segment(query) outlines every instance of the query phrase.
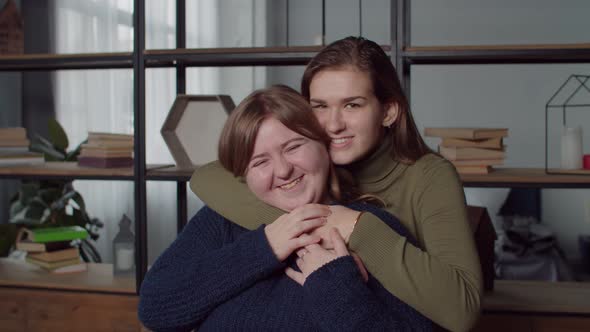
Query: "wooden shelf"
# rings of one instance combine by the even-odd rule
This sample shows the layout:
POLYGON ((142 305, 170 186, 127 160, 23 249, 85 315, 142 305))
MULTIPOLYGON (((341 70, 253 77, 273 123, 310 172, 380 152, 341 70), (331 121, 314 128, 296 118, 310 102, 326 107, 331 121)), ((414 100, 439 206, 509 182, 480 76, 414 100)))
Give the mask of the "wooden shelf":
POLYGON ((474 45, 466 46, 462 45, 452 46, 414 46, 405 48, 401 55, 411 64, 479 64, 484 63, 488 64, 515 63, 569 63, 586 62, 590 61, 590 43, 580 43, 578 44, 541 44, 519 45, 474 45))
POLYGON ((75 162, 46 162, 42 164, 11 166, 0 167, 0 178, 30 178, 49 179, 53 178, 62 179, 93 179, 116 180, 133 180, 133 168, 97 168, 81 167, 75 162))
POLYGON ((197 168, 196 166, 192 168, 179 168, 174 165, 147 165, 146 178, 148 180, 171 181, 189 181, 192 175, 197 168))
MULTIPOLYGON (((278 65, 306 65, 316 53, 322 50, 324 46, 290 46, 288 47, 254 47, 232 48, 213 48, 191 49, 169 49, 147 50, 144 53, 146 61, 146 67, 171 67, 180 62, 187 66, 246 66, 263 65, 267 66, 278 65)), ((391 50, 391 46, 382 46, 387 53, 391 50)))
POLYGON ((495 168, 494 171, 488 174, 460 174, 465 187, 537 187, 560 188, 590 188, 590 171, 587 172, 588 175, 574 174, 560 175, 562 174, 546 174, 544 168, 495 168))
POLYGON ((39 54, 9 55, 0 55, 0 71, 48 70, 71 69, 106 69, 133 68, 133 54, 129 52, 119 52, 117 53, 102 53, 80 54, 39 54))
POLYGON ((112 264, 102 264, 88 263, 88 270, 84 272, 64 274, 52 274, 35 265, 23 262, 2 258, 0 261, 0 286, 5 287, 15 287, 36 288, 77 291, 110 293, 127 294, 136 294, 135 276, 113 276, 112 264))
POLYGON ((590 283, 562 282, 524 281, 495 280, 494 290, 485 294, 483 302, 483 310, 487 312, 509 312, 532 313, 556 313, 579 314, 590 314, 590 283))

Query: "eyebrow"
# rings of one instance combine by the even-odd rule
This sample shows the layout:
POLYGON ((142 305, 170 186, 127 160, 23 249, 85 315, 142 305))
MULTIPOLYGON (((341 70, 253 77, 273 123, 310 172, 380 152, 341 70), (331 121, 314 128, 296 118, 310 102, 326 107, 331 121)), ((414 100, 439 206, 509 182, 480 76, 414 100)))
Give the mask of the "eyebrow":
MULTIPOLYGON (((282 144, 281 145, 281 149, 282 149, 293 142, 300 141, 306 141, 306 138, 304 137, 297 137, 290 139, 285 142, 282 144)), ((258 154, 251 157, 250 161, 254 160, 255 159, 260 158, 266 155, 268 153, 264 152, 259 154, 258 154)))
MULTIPOLYGON (((354 100, 359 99, 367 100, 367 98, 362 96, 353 96, 349 97, 342 99, 342 103, 346 103, 354 100)), ((311 102, 318 103, 325 103, 325 101, 320 99, 310 99, 310 104, 311 102)))

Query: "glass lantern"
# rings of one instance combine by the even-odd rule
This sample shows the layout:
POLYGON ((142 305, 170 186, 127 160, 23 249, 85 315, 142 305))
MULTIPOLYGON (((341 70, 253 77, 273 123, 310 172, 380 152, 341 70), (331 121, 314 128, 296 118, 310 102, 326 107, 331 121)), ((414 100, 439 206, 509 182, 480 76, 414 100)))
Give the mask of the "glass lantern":
POLYGON ((124 214, 119 223, 120 230, 113 240, 113 253, 114 261, 113 270, 115 275, 126 274, 133 274, 135 271, 135 247, 134 243, 135 237, 131 230, 131 220, 124 214))

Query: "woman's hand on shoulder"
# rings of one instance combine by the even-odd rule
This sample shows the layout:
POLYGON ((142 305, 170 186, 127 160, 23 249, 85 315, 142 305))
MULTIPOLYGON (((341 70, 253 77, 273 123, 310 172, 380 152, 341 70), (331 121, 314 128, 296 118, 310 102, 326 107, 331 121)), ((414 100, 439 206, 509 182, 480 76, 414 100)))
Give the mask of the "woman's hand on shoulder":
POLYGON ((264 230, 269 243, 276 257, 281 261, 285 260, 288 256, 296 250, 311 244, 317 243, 321 241, 320 235, 308 234, 315 229, 327 223, 327 217, 331 212, 329 206, 318 204, 306 204, 295 209, 288 213, 281 216, 271 224, 266 226, 264 230))
POLYGON ((344 240, 347 244, 353 231, 355 222, 359 216, 360 212, 341 205, 330 205, 331 214, 328 216, 326 225, 319 227, 310 234, 319 236, 322 239, 321 244, 325 249, 330 249, 334 247, 332 243, 329 231, 332 228, 336 228, 339 232, 344 240))

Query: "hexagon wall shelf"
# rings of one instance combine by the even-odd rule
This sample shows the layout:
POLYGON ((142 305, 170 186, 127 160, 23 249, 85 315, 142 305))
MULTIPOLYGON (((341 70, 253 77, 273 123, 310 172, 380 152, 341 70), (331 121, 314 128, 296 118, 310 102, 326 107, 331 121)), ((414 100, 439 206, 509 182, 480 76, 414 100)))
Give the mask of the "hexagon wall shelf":
POLYGON ((175 100, 161 129, 161 133, 176 163, 178 168, 191 168, 217 159, 217 147, 220 134, 228 115, 235 107, 231 97, 226 95, 178 95, 175 100))

